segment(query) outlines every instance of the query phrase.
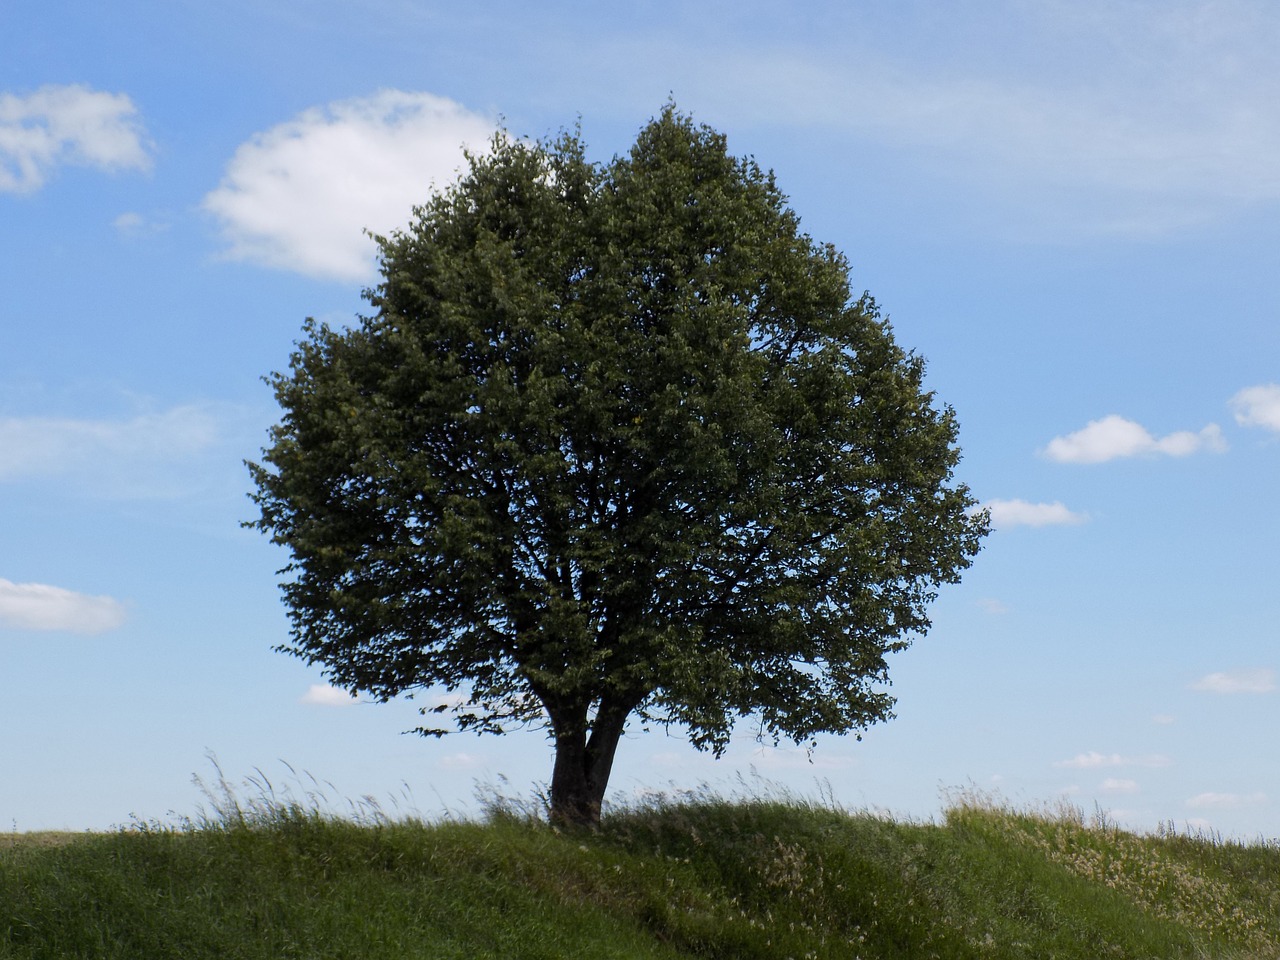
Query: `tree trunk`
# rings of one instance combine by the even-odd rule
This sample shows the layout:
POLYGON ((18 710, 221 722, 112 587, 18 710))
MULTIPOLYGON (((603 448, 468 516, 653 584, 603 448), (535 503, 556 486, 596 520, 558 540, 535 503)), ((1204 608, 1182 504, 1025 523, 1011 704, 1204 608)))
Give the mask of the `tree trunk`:
POLYGON ((602 802, 612 768, 616 748, 630 710, 603 705, 589 728, 585 720, 560 724, 554 717, 556 744, 550 795, 550 819, 554 824, 572 827, 594 827, 599 824, 602 802))

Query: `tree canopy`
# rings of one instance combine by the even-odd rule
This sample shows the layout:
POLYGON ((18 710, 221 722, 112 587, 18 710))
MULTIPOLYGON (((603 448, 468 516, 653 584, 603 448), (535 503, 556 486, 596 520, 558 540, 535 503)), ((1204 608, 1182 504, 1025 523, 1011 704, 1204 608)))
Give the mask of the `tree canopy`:
POLYGON ((899 347, 870 295, 853 296, 845 256, 805 235, 770 173, 728 152, 725 137, 668 106, 642 129, 627 155, 590 163, 576 131, 537 144, 499 135, 454 184, 415 210, 410 228, 379 240, 382 280, 365 295, 373 311, 346 330, 308 322, 287 371, 270 378, 284 414, 253 473, 260 528, 292 553, 283 586, 293 640, 281 648, 323 668, 334 684, 384 700, 420 688, 457 691, 454 719, 463 730, 498 731, 518 722, 545 723, 553 739, 552 816, 567 823, 596 820, 620 735, 630 718, 686 728, 695 747, 723 751, 736 719, 752 716, 766 735, 804 742, 821 733, 857 731, 890 715, 886 656, 928 629, 927 609, 940 584, 956 581, 979 548, 987 520, 952 471, 959 458, 956 419, 923 385, 924 361, 899 347))

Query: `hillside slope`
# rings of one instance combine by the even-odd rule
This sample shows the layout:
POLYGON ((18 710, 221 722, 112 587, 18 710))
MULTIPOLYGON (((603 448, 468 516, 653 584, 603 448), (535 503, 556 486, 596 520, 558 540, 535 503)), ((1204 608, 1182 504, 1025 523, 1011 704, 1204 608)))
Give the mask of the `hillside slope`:
POLYGON ((1280 958, 1280 847, 1180 836, 1138 837, 1067 812, 1049 816, 966 802, 951 810, 942 824, 913 824, 793 802, 690 800, 612 814, 597 834, 563 834, 519 816, 495 814, 487 823, 349 822, 289 806, 178 828, 143 825, 116 833, 75 836, 60 842, 19 837, 0 838, 0 958, 481 958, 906 958, 1280 958))

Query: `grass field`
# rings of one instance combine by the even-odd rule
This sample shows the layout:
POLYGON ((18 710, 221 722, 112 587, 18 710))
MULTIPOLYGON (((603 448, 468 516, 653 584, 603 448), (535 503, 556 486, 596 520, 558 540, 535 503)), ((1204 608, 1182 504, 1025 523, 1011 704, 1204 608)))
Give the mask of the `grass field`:
POLYGON ((483 822, 393 820, 371 810, 346 819, 319 812, 312 804, 263 800, 244 806, 227 794, 211 814, 175 825, 141 824, 107 834, 0 836, 0 958, 472 958, 981 958, 1280 958, 1280 846, 1171 834, 1136 836, 1071 810, 1018 811, 978 798, 959 799, 940 823, 907 823, 793 799, 731 800, 696 794, 611 813, 596 833, 560 833, 524 812, 498 805, 483 822))

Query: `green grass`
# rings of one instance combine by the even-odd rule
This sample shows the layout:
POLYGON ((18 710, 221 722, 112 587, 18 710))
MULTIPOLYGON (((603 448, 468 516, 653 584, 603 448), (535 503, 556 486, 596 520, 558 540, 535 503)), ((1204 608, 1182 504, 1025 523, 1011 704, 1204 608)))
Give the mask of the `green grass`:
POLYGON ((1280 958, 1280 847, 1180 835, 1140 836, 1086 820, 1077 811, 1017 811, 971 798, 956 803, 941 824, 907 823, 791 799, 734 800, 699 795, 613 812, 596 833, 562 833, 510 807, 493 809, 484 823, 393 821, 374 810, 344 819, 271 797, 245 807, 228 796, 211 815, 173 826, 141 823, 114 833, 4 838, 0 843, 0 958, 514 958, 1024 958, 1280 958))

